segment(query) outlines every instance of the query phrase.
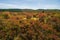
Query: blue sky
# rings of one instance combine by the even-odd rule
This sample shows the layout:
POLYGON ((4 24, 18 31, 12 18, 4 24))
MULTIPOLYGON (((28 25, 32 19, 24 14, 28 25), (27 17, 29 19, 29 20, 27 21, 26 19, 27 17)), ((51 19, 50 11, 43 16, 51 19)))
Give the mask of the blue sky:
POLYGON ((14 8, 23 9, 27 9, 25 8, 30 9, 60 9, 60 0, 0 0, 0 10, 2 8, 3 9, 14 8))

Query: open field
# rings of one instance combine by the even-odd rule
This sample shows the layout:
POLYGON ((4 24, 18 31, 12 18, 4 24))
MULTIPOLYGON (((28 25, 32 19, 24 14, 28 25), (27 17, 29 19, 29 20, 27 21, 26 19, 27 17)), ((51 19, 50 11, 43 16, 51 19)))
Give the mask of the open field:
POLYGON ((12 9, 8 10, 10 9, 7 10, 6 8, 5 10, 3 9, 4 10, 0 9, 0 40, 60 40, 60 10, 44 10, 40 9, 42 10, 36 10, 26 9, 22 9, 18 10, 20 9, 14 9, 16 10, 12 9))

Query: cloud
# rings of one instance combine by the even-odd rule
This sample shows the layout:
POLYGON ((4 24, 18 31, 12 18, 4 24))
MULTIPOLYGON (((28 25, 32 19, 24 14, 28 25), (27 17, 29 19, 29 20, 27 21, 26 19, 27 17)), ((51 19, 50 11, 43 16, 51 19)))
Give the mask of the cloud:
POLYGON ((44 9, 60 9, 58 5, 53 5, 49 4, 51 5, 44 5, 44 9))
POLYGON ((42 9, 60 9, 60 5, 52 4, 40 4, 40 2, 37 6, 37 8, 42 9))
POLYGON ((9 4, 4 3, 0 3, 0 8, 17 8, 17 5, 9 4))
POLYGON ((0 4, 0 8, 22 8, 23 6, 21 4, 21 6, 13 4, 1 3, 0 4))
POLYGON ((0 3, 0 9, 4 9, 13 8, 24 9, 60 9, 60 6, 58 5, 54 5, 48 4, 50 5, 44 4, 39 4, 33 5, 29 5, 21 4, 23 5, 19 4, 21 5, 17 4, 10 4, 4 3, 0 3))
POLYGON ((0 3, 0 8, 3 9, 14 8, 25 9, 36 9, 34 7, 26 5, 22 5, 10 4, 4 3, 0 3))

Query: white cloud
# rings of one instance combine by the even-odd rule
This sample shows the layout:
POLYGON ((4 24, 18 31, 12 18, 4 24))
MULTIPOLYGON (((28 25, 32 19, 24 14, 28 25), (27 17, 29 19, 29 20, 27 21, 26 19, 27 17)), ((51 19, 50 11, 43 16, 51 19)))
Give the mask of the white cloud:
POLYGON ((45 4, 47 5, 40 4, 36 6, 30 5, 31 6, 25 5, 23 5, 19 4, 21 5, 14 4, 10 4, 4 3, 0 3, 0 8, 4 9, 13 8, 25 9, 40 9, 38 8, 43 9, 60 9, 60 6, 56 5, 49 5, 45 4))
POLYGON ((25 9, 36 9, 36 8, 31 6, 25 5, 19 5, 15 4, 17 5, 13 4, 12 4, 0 3, 0 8, 3 9, 14 8, 25 9))
POLYGON ((22 8, 24 6, 20 6, 18 5, 12 4, 0 3, 0 8, 22 8))
POLYGON ((60 9, 60 6, 59 5, 51 4, 38 4, 38 6, 37 7, 41 9, 60 9))
POLYGON ((44 5, 44 9, 60 9, 58 5, 44 5))
POLYGON ((0 3, 0 8, 17 8, 17 5, 10 4, 0 3))

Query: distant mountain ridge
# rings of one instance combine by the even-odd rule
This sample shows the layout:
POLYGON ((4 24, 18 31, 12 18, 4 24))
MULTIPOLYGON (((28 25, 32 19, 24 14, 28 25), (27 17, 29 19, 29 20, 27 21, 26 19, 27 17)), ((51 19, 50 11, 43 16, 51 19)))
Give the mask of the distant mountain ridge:
POLYGON ((60 11, 60 9, 35 9, 37 10, 31 9, 0 9, 0 11, 5 11, 16 12, 28 11, 60 11))

